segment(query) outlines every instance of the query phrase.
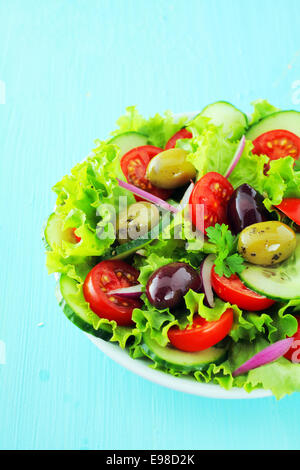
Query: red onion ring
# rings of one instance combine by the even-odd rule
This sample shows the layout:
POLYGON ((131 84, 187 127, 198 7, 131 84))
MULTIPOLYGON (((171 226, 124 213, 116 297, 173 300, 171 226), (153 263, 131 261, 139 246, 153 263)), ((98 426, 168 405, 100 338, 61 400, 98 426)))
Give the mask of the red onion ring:
POLYGON ((245 147, 246 139, 244 135, 243 135, 238 146, 233 158, 225 175, 226 178, 228 178, 236 166, 239 161, 241 157, 245 147))
POLYGON ((203 262, 202 262, 200 270, 200 274, 202 279, 203 288, 206 298, 208 305, 212 308, 215 306, 213 290, 212 291, 211 277, 211 273, 214 263, 215 256, 212 254, 207 256, 203 262))
POLYGON ((180 203, 180 207, 182 211, 183 210, 189 202, 190 196, 195 186, 193 182, 191 182, 184 194, 180 203))
POLYGON ((243 374, 251 370, 267 364, 272 362, 281 357, 289 350, 294 340, 293 336, 292 338, 287 338, 283 340, 278 341, 262 350, 235 370, 232 374, 235 377, 239 375, 243 374))
POLYGON ((117 179, 119 186, 123 188, 128 190, 134 194, 157 205, 170 212, 177 213, 179 212, 179 209, 169 204, 165 201, 155 196, 150 193, 139 188, 129 183, 123 181, 117 178, 117 179))
POLYGON ((140 284, 132 286, 118 289, 113 290, 109 292, 109 295, 116 295, 120 297, 130 298, 133 299, 139 299, 142 293, 142 287, 140 284))

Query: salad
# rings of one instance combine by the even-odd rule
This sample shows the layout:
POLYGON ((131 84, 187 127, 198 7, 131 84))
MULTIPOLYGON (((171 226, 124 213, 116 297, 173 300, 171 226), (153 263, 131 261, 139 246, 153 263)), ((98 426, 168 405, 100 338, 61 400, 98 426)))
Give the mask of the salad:
POLYGON ((106 341, 115 342, 134 359, 147 358, 150 366, 178 377, 189 375, 199 382, 218 384, 226 389, 242 386, 248 393, 257 388, 270 389, 277 398, 300 390, 300 115, 298 111, 282 111, 262 99, 253 103, 253 112, 248 116, 226 101, 210 104, 190 120, 187 116, 176 117, 169 112, 146 119, 140 115, 135 107, 129 107, 117 122, 118 127, 106 141, 97 140, 95 149, 84 161, 76 165, 53 189, 57 196, 55 211, 48 217, 44 232, 48 273, 59 273, 57 297, 65 315, 79 328, 106 341))

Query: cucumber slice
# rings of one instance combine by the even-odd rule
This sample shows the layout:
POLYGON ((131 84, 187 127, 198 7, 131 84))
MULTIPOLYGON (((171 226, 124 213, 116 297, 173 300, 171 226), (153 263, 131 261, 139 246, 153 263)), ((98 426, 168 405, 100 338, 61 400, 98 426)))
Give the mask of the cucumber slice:
POLYGON ((300 233, 297 236, 297 243, 295 251, 291 257, 285 261, 277 265, 270 267, 265 267, 257 265, 253 265, 249 263, 245 263, 246 267, 240 275, 241 279, 245 285, 254 291, 273 299, 287 301, 293 299, 300 299, 300 233))
POLYGON ((86 303, 82 292, 81 292, 78 300, 78 294, 77 282, 66 275, 61 275, 57 286, 57 290, 56 294, 60 305, 62 308, 64 313, 69 320, 82 330, 95 336, 108 341, 112 335, 109 325, 104 325, 99 330, 95 330, 92 325, 88 314, 89 312, 86 306, 86 303), (76 301, 74 300, 74 296, 76 296, 76 301))
POLYGON ((217 126, 223 125, 223 130, 226 135, 232 140, 236 140, 240 139, 245 132, 248 126, 248 120, 246 115, 238 109, 231 104, 223 101, 220 101, 215 103, 211 104, 204 108, 200 114, 203 116, 210 118, 211 123, 217 126))
POLYGON ((110 251, 108 255, 106 255, 104 259, 124 259, 128 257, 144 247, 152 241, 152 239, 139 238, 135 240, 134 240, 122 245, 120 245, 110 251))
POLYGON ((300 137, 300 112, 294 111, 280 111, 269 115, 257 123, 250 127, 245 137, 249 140, 254 140, 261 135, 267 132, 278 129, 290 131, 300 137))
POLYGON ((140 133, 131 131, 133 132, 126 132, 118 135, 114 137, 107 143, 112 144, 113 144, 119 147, 121 151, 120 156, 122 156, 130 150, 136 147, 147 145, 148 141, 148 137, 140 133))
POLYGON ((51 251, 51 248, 46 238, 46 234, 45 233, 48 223, 49 219, 47 219, 44 223, 41 231, 41 235, 42 241, 46 250, 47 251, 51 251))
POLYGON ((62 222, 60 218, 54 213, 52 213, 49 217, 45 227, 44 234, 45 241, 52 249, 54 245, 55 244, 61 246, 62 241, 63 239, 62 222))
POLYGON ((165 213, 161 218, 159 223, 151 230, 144 236, 128 242, 122 245, 120 245, 112 249, 103 259, 123 259, 133 254, 144 247, 149 244, 158 237, 165 228, 170 224, 174 217, 174 215, 170 213, 165 213))
POLYGON ((149 331, 143 334, 143 341, 141 346, 146 356, 153 360, 162 366, 166 368, 188 373, 194 371, 207 369, 211 363, 219 364, 226 360, 227 354, 227 348, 220 348, 212 347, 202 351, 191 353, 181 351, 170 346, 163 347, 150 337, 150 333, 149 331))
POLYGON ((71 243, 76 243, 72 229, 68 229, 63 232, 63 222, 56 213, 52 213, 49 217, 45 227, 44 234, 44 242, 47 249, 51 248, 52 249, 54 248, 54 244, 61 247, 63 241, 71 243))

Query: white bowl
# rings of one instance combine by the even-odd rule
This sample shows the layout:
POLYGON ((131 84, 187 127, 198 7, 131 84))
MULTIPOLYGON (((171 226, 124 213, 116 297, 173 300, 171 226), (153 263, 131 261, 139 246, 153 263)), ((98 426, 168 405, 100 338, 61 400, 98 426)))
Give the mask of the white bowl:
POLYGON ((122 366, 129 370, 146 379, 163 386, 171 389, 195 395, 213 398, 230 399, 245 399, 260 398, 272 396, 271 391, 261 390, 255 390, 248 394, 244 389, 235 387, 228 391, 215 384, 198 383, 193 377, 176 377, 150 367, 151 362, 146 359, 132 359, 129 355, 126 350, 122 350, 119 346, 88 334, 86 334, 91 341, 105 354, 122 366))
MULTIPOLYGON (((234 387, 228 391, 215 384, 210 384, 200 383, 191 377, 175 377, 169 374, 154 369, 148 366, 152 363, 146 359, 132 359, 129 355, 126 350, 122 350, 119 346, 88 334, 86 334, 91 341, 95 344, 97 348, 116 362, 132 372, 146 379, 163 386, 171 389, 195 395, 213 398, 230 399, 245 399, 262 398, 272 396, 272 392, 264 390, 255 390, 248 394, 244 389, 234 387)), ((199 112, 189 112, 184 114, 177 114, 176 117, 187 116, 188 119, 192 119, 199 112)))

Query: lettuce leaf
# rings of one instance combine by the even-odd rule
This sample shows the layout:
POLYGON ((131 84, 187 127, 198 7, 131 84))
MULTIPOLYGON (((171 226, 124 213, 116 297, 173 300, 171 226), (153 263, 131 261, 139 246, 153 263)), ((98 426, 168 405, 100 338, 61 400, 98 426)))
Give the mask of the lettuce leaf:
MULTIPOLYGON (((87 314, 88 320, 95 330, 103 329, 111 333, 111 337, 109 341, 118 343, 119 346, 123 349, 128 346, 129 350, 129 353, 133 352, 141 340, 141 332, 135 327, 130 327, 118 326, 115 321, 110 321, 104 318, 99 317, 90 309, 89 305, 85 300, 82 289, 83 283, 87 273, 91 267, 87 265, 82 273, 83 278, 78 277, 77 292, 74 294, 69 294, 70 301, 72 299, 72 304, 76 304, 79 308, 83 308, 87 314)), ((56 295, 60 303, 62 296, 58 282, 56 295)))
POLYGON ((250 371, 246 374, 233 378, 232 373, 234 370, 270 344, 268 341, 259 335, 254 342, 250 342, 242 340, 233 344, 229 353, 228 359, 222 365, 211 364, 206 371, 198 371, 194 373, 196 380, 207 383, 212 382, 217 384, 228 390, 234 387, 244 388, 249 393, 258 388, 270 390, 278 400, 287 394, 300 391, 300 364, 294 364, 283 357, 273 362, 250 371))
MULTIPOLYGON (((248 373, 234 378, 232 375, 233 371, 238 367, 270 344, 264 337, 259 336, 252 342, 242 340, 230 346, 228 358, 221 364, 210 364, 206 370, 196 371, 192 374, 197 381, 207 383, 215 383, 228 390, 234 387, 244 388, 248 393, 258 388, 270 390, 277 399, 281 399, 284 395, 300 391, 300 364, 295 364, 282 357, 273 362, 250 371, 248 373)), ((177 371, 163 367, 154 361, 153 367, 178 377, 185 376, 185 372, 181 373, 177 371)), ((139 358, 143 352, 138 348, 139 358)))
POLYGON ((250 118, 250 125, 256 124, 258 122, 262 119, 275 112, 279 111, 280 109, 272 105, 266 100, 262 99, 259 99, 251 103, 253 105, 254 109, 254 110, 250 118))
MULTIPOLYGON (((193 316, 196 312, 208 321, 217 321, 228 308, 232 308, 234 312, 234 326, 230 334, 231 338, 236 342, 243 338, 252 341, 259 335, 264 335, 272 342, 282 339, 295 333, 297 326, 297 322, 289 312, 299 303, 282 305, 277 303, 273 309, 258 314, 251 312, 244 312, 236 306, 216 298, 214 308, 207 307, 204 303, 204 294, 190 290, 184 297, 185 304, 181 305, 175 312, 168 309, 160 310, 150 304, 146 296, 141 297, 144 302, 143 308, 133 310, 133 317, 138 329, 144 333, 150 327, 151 335, 160 345, 165 346, 168 342, 167 332, 170 327, 174 325, 184 328, 193 321, 193 316)), ((204 254, 201 252, 189 254, 183 247, 184 240, 176 240, 172 239, 160 240, 146 247, 144 251, 145 256, 137 258, 135 262, 136 266, 140 271, 139 281, 145 289, 148 280, 152 273, 163 266, 176 261, 186 262, 198 270, 204 254)))
POLYGON ((46 253, 46 266, 49 274, 59 273, 67 275, 78 282, 81 282, 82 278, 86 279, 85 278, 87 274, 92 268, 95 264, 93 258, 71 257, 63 257, 58 248, 55 250, 51 250, 46 253))
POLYGON ((291 157, 285 157, 271 162, 267 177, 262 180, 261 192, 268 196, 264 202, 265 206, 270 209, 272 205, 276 205, 280 204, 283 198, 295 197, 300 199, 300 171, 294 171, 294 159, 291 157))
MULTIPOLYGON (((169 342, 167 334, 170 327, 174 325, 177 325, 184 329, 188 324, 187 311, 184 307, 180 307, 177 311, 171 312, 169 308, 163 309, 158 309, 150 303, 145 294, 142 295, 143 307, 139 309, 134 309, 132 317, 136 324, 139 331, 144 332, 150 327, 151 333, 151 337, 155 339, 161 346, 166 346, 169 342)), ((141 261, 140 270, 139 281, 145 289, 145 287, 149 278, 154 271, 167 264, 174 262, 174 258, 167 258, 158 254, 153 252, 146 258, 141 261)))
MULTIPOLYGON (((203 131, 201 135, 192 139, 192 152, 188 154, 187 158, 195 167, 198 173, 198 179, 202 177, 205 173, 213 171, 225 175, 231 163, 239 143, 240 142, 232 142, 225 137, 220 127, 210 126, 203 131)), ((253 145, 251 141, 246 141, 245 149, 237 165, 231 174, 229 180, 235 188, 244 183, 247 183, 254 187, 261 186, 261 182, 264 178, 264 164, 268 161, 268 157, 253 155, 252 153, 253 145)))
POLYGON ((112 133, 113 136, 130 131, 136 131, 148 136, 150 144, 161 148, 164 148, 168 140, 178 131, 184 126, 187 121, 187 117, 183 116, 178 119, 169 111, 165 112, 164 117, 158 114, 148 119, 146 119, 140 115, 135 106, 126 107, 126 114, 118 119, 117 123, 119 128, 112 133))
POLYGON ((240 321, 236 327, 229 333, 236 343, 237 342, 242 339, 251 342, 258 336, 260 335, 267 338, 272 343, 279 340, 293 335, 297 330, 297 322, 293 315, 294 307, 300 304, 298 301, 291 301, 286 304, 277 303, 265 312, 243 312, 243 321, 240 321))
MULTIPOLYGON (((274 210, 274 206, 275 206, 281 203, 283 198, 294 197, 300 197, 300 171, 296 171, 294 167, 294 159, 291 157, 287 157, 276 160, 270 162, 270 168, 268 171, 267 175, 260 173, 257 177, 253 185, 253 187, 265 197, 264 202, 265 207, 270 211, 274 210)), ((263 158, 264 161, 266 157, 261 155, 259 158, 263 158)))
MULTIPOLYGON (((266 390, 271 390, 277 399, 281 398, 285 395, 296 391, 300 391, 300 364, 294 364, 283 357, 276 361, 252 370, 247 373, 233 379, 233 385, 240 387, 244 387, 248 393, 257 388, 262 388, 266 390)), ((231 370, 234 370, 257 353, 266 347, 270 344, 265 338, 258 337, 254 343, 250 343, 241 341, 233 346, 229 360, 231 370)))
MULTIPOLYGON (((264 166, 269 160, 267 156, 263 155, 252 155, 253 143, 247 140, 243 153, 238 163, 228 179, 235 189, 242 184, 247 183, 259 192, 265 196, 264 204, 269 211, 273 211, 273 205, 279 205, 283 198, 292 197, 300 197, 300 171, 294 169, 294 161, 292 157, 287 157, 276 160, 270 162, 270 168, 267 174, 264 173, 264 166)), ((178 145, 184 147, 189 148, 189 152, 187 159, 196 167, 198 179, 208 172, 213 171, 225 175, 237 148, 239 142, 232 142, 227 139, 222 132, 221 128, 210 125, 188 143, 184 141, 180 141, 178 145)))
POLYGON ((285 395, 300 391, 300 364, 295 364, 282 357, 276 361, 256 369, 249 372, 244 385, 243 386, 248 393, 257 388, 262 388, 266 390, 271 390, 277 399, 281 399, 285 395))
POLYGON ((204 294, 195 292, 191 290, 184 296, 186 307, 189 312, 188 319, 191 324, 194 313, 197 313, 208 321, 217 321, 223 314, 229 308, 233 309, 234 315, 234 324, 229 336, 236 342, 242 339, 246 339, 251 342, 259 335, 265 336, 270 342, 274 342, 292 335, 297 331, 297 322, 292 313, 296 307, 300 307, 300 300, 295 300, 291 301, 286 304, 275 304, 273 308, 265 312, 256 313, 243 311, 236 306, 215 297, 215 308, 208 308, 204 303, 204 294))
MULTIPOLYGON (((249 393, 257 388, 271 391, 276 398, 280 399, 286 395, 300 391, 300 364, 295 364, 291 362, 283 357, 273 362, 250 371, 246 374, 236 377, 232 376, 233 371, 238 367, 270 344, 267 340, 259 336, 252 343, 242 340, 237 343, 233 343, 229 351, 228 359, 221 364, 210 364, 206 370, 199 370, 191 374, 198 382, 211 383, 216 384, 229 391, 232 387, 243 388, 249 393)), ((172 369, 166 368, 152 360, 152 367, 177 377, 181 377, 187 375, 186 371, 181 373, 172 369)), ((136 349, 137 353, 137 357, 141 357, 143 353, 139 346, 136 349)))
POLYGON ((77 236, 82 239, 78 244, 63 240, 60 245, 52 244, 52 249, 47 252, 47 265, 49 273, 56 272, 65 273, 78 280, 76 273, 78 264, 83 263, 86 257, 98 257, 104 254, 115 240, 115 226, 114 215, 109 209, 112 205, 117 211, 123 208, 119 205, 119 197, 125 205, 135 202, 133 195, 127 191, 119 187, 116 177, 124 179, 120 166, 117 146, 98 141, 98 146, 94 149, 93 154, 77 165, 71 170, 71 174, 66 176, 58 183, 53 188, 57 195, 56 207, 55 212, 62 222, 62 230, 75 227, 77 236))

